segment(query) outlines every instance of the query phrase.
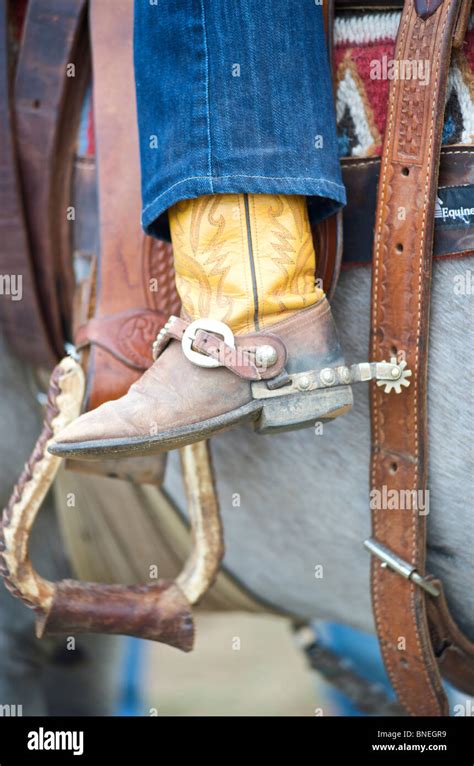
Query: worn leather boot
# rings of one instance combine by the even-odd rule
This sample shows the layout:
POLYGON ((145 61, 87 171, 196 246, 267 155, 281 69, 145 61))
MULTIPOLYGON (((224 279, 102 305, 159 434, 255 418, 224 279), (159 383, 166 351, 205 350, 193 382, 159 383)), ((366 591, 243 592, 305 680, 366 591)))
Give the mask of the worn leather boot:
POLYGON ((260 434, 311 426, 317 421, 331 419, 348 410, 352 404, 351 377, 343 359, 329 305, 322 290, 315 287, 315 255, 304 196, 237 194, 205 197, 177 204, 169 213, 175 258, 176 280, 182 303, 182 317, 171 317, 154 344, 155 363, 124 396, 80 417, 62 432, 50 451, 61 456, 88 458, 119 455, 142 455, 187 445, 249 420, 260 434))

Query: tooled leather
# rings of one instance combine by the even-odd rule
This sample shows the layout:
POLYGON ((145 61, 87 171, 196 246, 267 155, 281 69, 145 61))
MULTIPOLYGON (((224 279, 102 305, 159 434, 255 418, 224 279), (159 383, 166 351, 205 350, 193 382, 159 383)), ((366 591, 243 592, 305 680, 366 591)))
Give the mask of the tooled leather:
POLYGON ((213 196, 208 195, 192 200, 181 201, 169 210, 169 221, 173 247, 177 289, 181 299, 184 313, 192 319, 212 317, 228 324, 234 332, 240 330, 247 331, 251 326, 253 312, 251 276, 245 241, 245 211, 238 195, 213 196))
POLYGON ((91 344, 95 344, 106 350, 118 360, 132 369, 142 373, 153 363, 152 352, 152 343, 165 321, 165 316, 160 312, 154 310, 140 309, 133 309, 109 316, 93 319, 78 329, 75 338, 76 349, 81 350, 91 344))
POLYGON ((96 144, 100 219, 99 233, 100 241, 97 287, 89 329, 93 338, 87 362, 87 409, 93 409, 105 401, 120 398, 151 363, 151 343, 168 312, 168 305, 174 309, 180 308, 176 293, 172 286, 173 273, 170 264, 170 246, 152 242, 140 229, 140 182, 138 137, 132 60, 133 3, 128 0, 117 0, 113 5, 92 0, 91 5, 91 32, 94 102, 99 105, 94 114, 94 123, 96 144), (136 317, 122 322, 127 312, 136 317))
POLYGON ((181 303, 176 287, 175 274, 173 260, 173 252, 171 244, 148 236, 144 236, 142 246, 143 289, 148 301, 148 308, 158 310, 166 317, 179 314, 181 303))
MULTIPOLYGON (((397 42, 397 57, 403 59, 424 57, 433 62, 429 87, 415 89, 410 81, 394 81, 390 88, 389 110, 379 187, 373 266, 372 309, 372 359, 388 359, 395 350, 404 354, 413 373, 412 384, 401 396, 385 398, 378 387, 372 386, 372 488, 426 490, 427 446, 426 396, 426 376, 433 217, 445 89, 452 35, 459 3, 454 0, 445 0, 441 7, 425 21, 417 14, 410 0, 406 1, 397 42)), ((421 589, 380 564, 374 556, 372 563, 372 596, 376 623, 386 668, 401 703, 412 715, 438 715, 447 713, 447 705, 429 635, 425 595, 421 589)), ((426 517, 400 510, 372 509, 373 536, 424 573, 426 545, 426 517)))
MULTIPOLYGON (((397 127, 396 139, 392 143, 392 158, 393 162, 409 160, 413 163, 421 164, 426 150, 426 145, 433 127, 430 117, 430 111, 433 105, 429 97, 433 92, 429 87, 421 86, 417 78, 405 79, 399 90, 400 95, 395 106, 395 123, 397 127)), ((433 41, 437 32, 438 16, 429 18, 425 22, 418 20, 412 24, 403 53, 404 60, 412 62, 433 61, 433 41)), ((437 76, 438 72, 430 71, 430 78, 437 76)))
POLYGON ((294 311, 306 308, 319 301, 323 294, 320 288, 315 287, 315 264, 316 258, 305 197, 294 195, 275 195, 249 194, 248 198, 250 215, 250 227, 253 244, 255 269, 259 302, 259 326, 264 329, 274 322, 284 318, 294 311))
POLYGON ((280 195, 247 195, 248 208, 243 194, 210 195, 180 202, 169 211, 170 227, 173 243, 177 286, 185 313, 193 319, 209 317, 223 321, 236 333, 243 333, 267 327, 295 311, 310 306, 320 299, 323 293, 315 285, 315 253, 304 197, 280 195))

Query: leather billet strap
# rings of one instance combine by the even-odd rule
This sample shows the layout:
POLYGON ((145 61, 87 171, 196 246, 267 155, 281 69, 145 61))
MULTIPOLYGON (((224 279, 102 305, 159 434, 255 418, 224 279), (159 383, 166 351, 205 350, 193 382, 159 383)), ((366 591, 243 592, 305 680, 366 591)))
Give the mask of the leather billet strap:
POLYGON ((71 180, 77 133, 83 99, 89 76, 89 57, 86 29, 86 0, 29 0, 16 74, 14 99, 16 138, 24 201, 35 276, 48 331, 56 358, 62 357, 71 322, 74 281, 72 258, 71 218, 69 208, 71 204, 71 180))
POLYGON ((9 11, 14 7, 6 0, 0 0, 0 138, 1 142, 0 161, 0 273, 2 280, 2 293, 0 297, 0 320, 3 331, 17 354, 34 365, 52 365, 55 361, 55 354, 44 316, 38 292, 26 225, 18 167, 18 160, 14 136, 14 126, 12 96, 15 62, 12 53, 11 26, 9 22, 9 11))
MULTIPOLYGON (((312 227, 312 232, 314 247, 317 254, 316 265, 316 275, 329 301, 332 299, 338 282, 343 254, 343 224, 342 209, 327 217, 312 227)), ((334 53, 335 0, 323 0, 322 4, 325 34, 327 49, 333 79, 334 97, 336 85, 334 61, 333 57, 334 53)))
MULTIPOLYGON (((424 86, 415 79, 394 79, 391 86, 379 185, 373 257, 371 359, 387 359, 396 354, 404 357, 413 373, 412 385, 396 398, 383 397, 376 386, 372 386, 372 462, 371 485, 373 489, 427 491, 427 375, 430 291, 434 212, 448 70, 453 40, 462 41, 470 3, 459 0, 446 0, 430 4, 406 0, 397 39, 396 59, 416 67, 417 63, 429 61, 430 71, 429 83, 424 86)), ((405 578, 378 554, 372 556, 372 596, 376 625, 386 669, 400 701, 411 715, 447 715, 448 707, 441 681, 437 660, 441 660, 451 677, 463 675, 468 667, 472 679, 473 646, 454 629, 442 594, 431 596, 425 588, 426 520, 418 511, 373 507, 372 512, 372 544, 379 544, 406 563, 405 578)))
MULTIPOLYGON (((373 249, 375 212, 380 165, 380 157, 358 158, 351 157, 342 159, 343 180, 346 187, 348 202, 344 209, 344 252, 343 267, 353 265, 370 263, 373 249)), ((454 199, 457 192, 461 192, 468 206, 474 192, 474 145, 447 145, 442 148, 438 185, 438 194, 443 204, 449 207, 454 206, 448 198, 454 199)), ((474 227, 459 219, 455 221, 441 217, 435 220, 433 251, 435 259, 458 255, 462 256, 474 252, 474 227)))

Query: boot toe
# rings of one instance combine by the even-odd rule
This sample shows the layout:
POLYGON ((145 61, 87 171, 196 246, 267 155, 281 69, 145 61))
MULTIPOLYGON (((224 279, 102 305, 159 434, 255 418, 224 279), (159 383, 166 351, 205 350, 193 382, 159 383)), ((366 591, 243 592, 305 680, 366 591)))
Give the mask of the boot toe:
POLYGON ((130 409, 124 400, 128 397, 121 397, 123 399, 105 403, 96 409, 84 414, 60 431, 49 447, 49 451, 55 455, 64 456, 82 446, 89 443, 108 441, 122 437, 126 433, 132 437, 138 435, 133 424, 133 419, 130 415, 130 409))

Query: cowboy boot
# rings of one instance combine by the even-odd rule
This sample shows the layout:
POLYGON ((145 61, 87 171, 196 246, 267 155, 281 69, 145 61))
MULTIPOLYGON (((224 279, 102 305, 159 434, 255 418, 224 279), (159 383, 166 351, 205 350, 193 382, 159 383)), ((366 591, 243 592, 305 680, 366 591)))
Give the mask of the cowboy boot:
POLYGON ((304 196, 232 194, 204 197, 176 204, 169 213, 175 261, 176 283, 182 302, 181 318, 171 317, 154 342, 155 362, 123 398, 107 403, 84 415, 62 431, 50 451, 61 456, 84 457, 145 454, 180 447, 249 421, 260 434, 311 426, 315 421, 333 419, 353 405, 349 368, 345 367, 329 305, 322 290, 315 286, 315 254, 304 196))

